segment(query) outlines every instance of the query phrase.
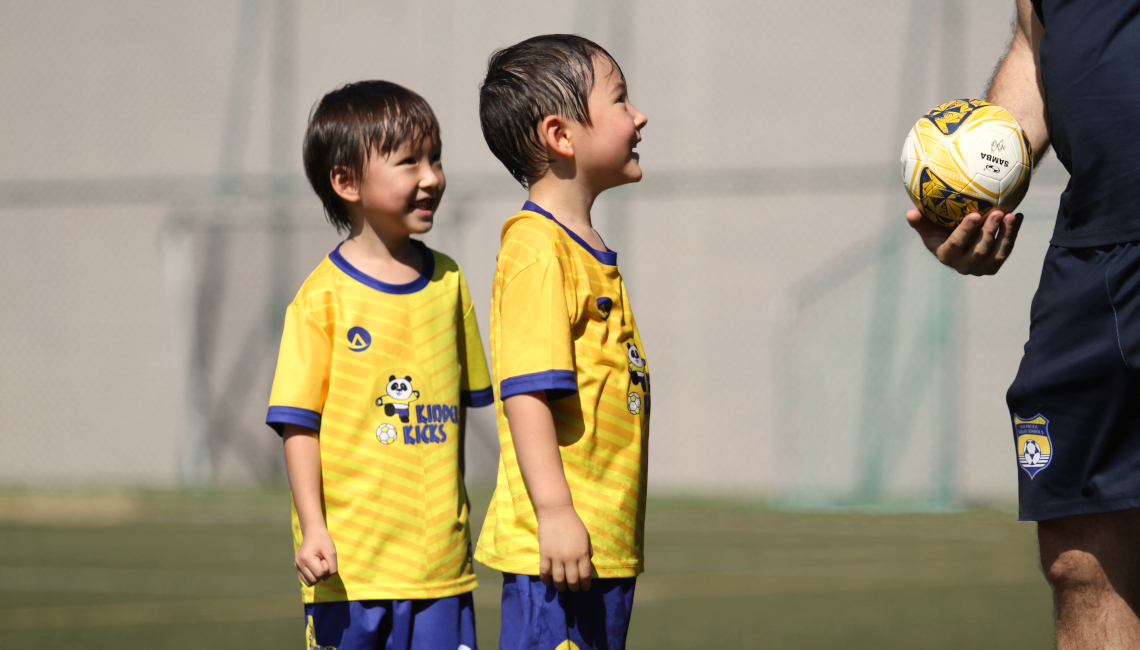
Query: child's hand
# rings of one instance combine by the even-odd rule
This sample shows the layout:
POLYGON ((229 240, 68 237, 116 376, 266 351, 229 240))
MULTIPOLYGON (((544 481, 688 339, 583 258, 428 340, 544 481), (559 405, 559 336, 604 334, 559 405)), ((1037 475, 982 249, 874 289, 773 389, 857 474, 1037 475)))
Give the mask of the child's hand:
POLYGON ((589 533, 572 505, 546 509, 537 513, 539 522, 540 577, 544 584, 550 585, 552 581, 557 591, 564 591, 568 587, 573 592, 589 590, 591 582, 591 565, 592 550, 589 533))
POLYGON ((310 587, 321 581, 326 579, 337 573, 337 562, 335 545, 326 528, 321 529, 304 536, 295 559, 295 566, 305 584, 310 587))

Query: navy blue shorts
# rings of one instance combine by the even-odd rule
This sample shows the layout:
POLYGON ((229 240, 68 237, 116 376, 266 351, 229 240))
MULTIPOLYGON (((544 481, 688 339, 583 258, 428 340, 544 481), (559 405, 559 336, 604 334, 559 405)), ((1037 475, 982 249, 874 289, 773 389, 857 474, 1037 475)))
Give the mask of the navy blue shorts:
POLYGON ((559 592, 552 586, 545 586, 537 576, 504 573, 502 597, 502 622, 499 650, 624 650, 633 602, 636 578, 593 579, 589 591, 559 592))
POLYGON ((477 650, 472 594, 466 594, 436 599, 348 601, 306 604, 306 647, 317 650, 477 650))
POLYGON ((1096 248, 1068 248, 1051 246, 1046 256, 1040 284, 1032 303, 1030 334, 1017 375, 1007 394, 1018 464, 1020 520, 1038 521, 1082 514, 1102 513, 1140 507, 1140 372, 1140 244, 1133 242, 1096 248))

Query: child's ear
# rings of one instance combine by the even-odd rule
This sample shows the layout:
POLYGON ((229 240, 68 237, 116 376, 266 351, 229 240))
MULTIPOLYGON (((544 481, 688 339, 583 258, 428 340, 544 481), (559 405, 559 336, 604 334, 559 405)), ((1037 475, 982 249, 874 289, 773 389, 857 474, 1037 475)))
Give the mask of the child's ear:
POLYGON ((360 191, 354 175, 347 167, 341 166, 336 166, 330 172, 330 181, 335 193, 343 200, 349 202, 354 202, 360 200, 360 191))
POLYGON ((539 126, 540 136, 548 148, 555 153, 568 158, 575 156, 571 133, 567 121, 557 115, 549 115, 544 118, 539 126))

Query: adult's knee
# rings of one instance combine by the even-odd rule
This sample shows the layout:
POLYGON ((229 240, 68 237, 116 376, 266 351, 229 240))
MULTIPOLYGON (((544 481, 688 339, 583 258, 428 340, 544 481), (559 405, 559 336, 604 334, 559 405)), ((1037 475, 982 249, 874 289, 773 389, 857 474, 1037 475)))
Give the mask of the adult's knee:
POLYGON ((1056 592, 1073 593, 1081 591, 1102 589, 1108 586, 1107 578, 1096 556, 1085 550, 1070 548, 1047 554, 1043 543, 1041 557, 1044 576, 1056 592))
POLYGON ((1139 518, 1133 512, 1079 516, 1039 522, 1038 529, 1042 568, 1046 578, 1057 593, 1093 590, 1112 589, 1124 595, 1135 591, 1134 581, 1140 558, 1135 542, 1139 518))

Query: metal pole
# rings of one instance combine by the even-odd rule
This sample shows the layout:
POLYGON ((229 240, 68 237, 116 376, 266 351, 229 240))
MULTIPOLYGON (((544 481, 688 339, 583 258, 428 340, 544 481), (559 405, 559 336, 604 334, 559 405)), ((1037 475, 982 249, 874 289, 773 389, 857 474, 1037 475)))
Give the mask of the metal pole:
MULTIPOLYGON (((936 379, 935 450, 936 465, 934 469, 935 483, 932 496, 934 503, 941 507, 951 507, 957 499, 957 493, 961 394, 961 375, 960 356, 964 349, 963 343, 965 319, 962 314, 964 304, 960 279, 948 269, 936 268, 938 307, 933 335, 938 344, 938 374, 936 379)), ((963 91, 959 47, 964 38, 966 4, 958 0, 942 0, 942 32, 940 72, 944 89, 955 95, 963 91)))
MULTIPOLYGON (((214 456, 211 439, 207 381, 215 349, 215 336, 224 278, 225 236, 217 223, 208 226, 203 273, 196 291, 185 291, 191 302, 186 310, 177 310, 174 318, 189 318, 193 331, 188 343, 185 396, 187 413, 180 456, 180 472, 183 483, 194 484, 207 482, 212 477, 214 456)), ((262 4, 261 0, 244 0, 241 7, 237 47, 222 138, 218 180, 214 191, 218 206, 217 222, 223 221, 227 215, 225 205, 227 198, 237 193, 235 183, 244 152, 249 100, 252 89, 251 74, 255 57, 258 28, 261 22, 262 4)), ((193 278, 193 268, 182 268, 174 271, 168 270, 172 278, 193 278)), ((172 263, 192 264, 191 255, 175 255, 172 263)))
POLYGON ((270 351, 277 348, 286 306, 291 298, 289 294, 293 252, 293 238, 289 206, 290 185, 288 170, 296 148, 292 146, 295 87, 296 0, 276 0, 273 21, 270 69, 272 111, 270 121, 271 149, 271 189, 270 194, 268 294, 262 317, 254 321, 244 340, 237 358, 230 367, 211 415, 210 426, 213 453, 216 457, 227 448, 244 463, 247 470, 256 478, 267 479, 283 473, 281 454, 265 454, 260 446, 252 444, 250 438, 237 436, 242 427, 238 416, 241 406, 247 403, 261 373, 270 372, 275 358, 270 351))
MULTIPOLYGON (((272 232, 269 277, 270 287, 265 326, 266 336, 258 337, 263 353, 258 357, 275 359, 270 351, 278 349, 285 311, 290 299, 294 251, 294 232, 290 222, 289 173, 300 156, 295 120, 296 84, 297 0, 278 0, 273 32, 272 89, 273 112, 272 123, 271 168, 274 176, 272 232)), ((284 473, 283 455, 270 454, 268 474, 281 477, 284 473)))
MULTIPOLYGON (((883 236, 872 311, 871 327, 866 355, 863 389, 863 407, 859 422, 859 481, 857 498, 863 501, 876 501, 882 497, 884 455, 889 446, 897 443, 904 432, 898 431, 897 422, 892 411, 895 391, 891 390, 896 351, 902 274, 904 269, 902 251, 905 225, 896 222, 889 224, 883 236)), ((925 66, 928 37, 932 11, 932 0, 912 0, 905 51, 906 57, 900 91, 899 133, 903 133, 913 123, 925 85, 922 73, 925 66)), ((904 208, 901 200, 888 202, 893 205, 892 218, 904 208)))

